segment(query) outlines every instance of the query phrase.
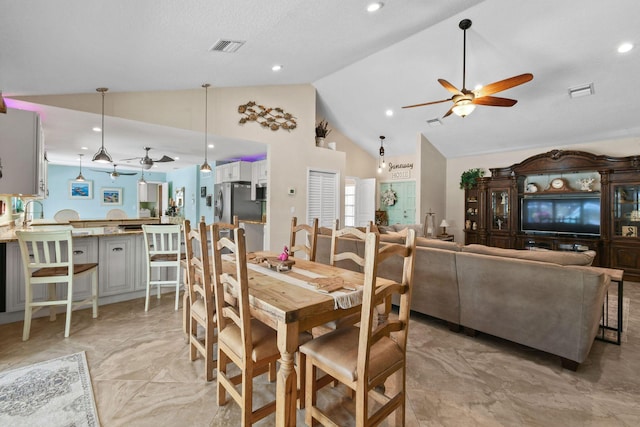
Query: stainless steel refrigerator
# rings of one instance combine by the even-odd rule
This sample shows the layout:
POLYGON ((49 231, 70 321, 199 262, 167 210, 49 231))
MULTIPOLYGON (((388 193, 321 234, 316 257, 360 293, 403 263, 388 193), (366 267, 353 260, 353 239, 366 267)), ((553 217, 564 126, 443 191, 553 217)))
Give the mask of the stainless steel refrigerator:
POLYGON ((222 222, 231 223, 234 215, 237 215, 240 220, 261 220, 262 216, 262 210, 260 201, 251 201, 251 184, 247 182, 237 182, 235 183, 223 183, 214 185, 214 193, 215 197, 214 208, 214 222, 222 222))

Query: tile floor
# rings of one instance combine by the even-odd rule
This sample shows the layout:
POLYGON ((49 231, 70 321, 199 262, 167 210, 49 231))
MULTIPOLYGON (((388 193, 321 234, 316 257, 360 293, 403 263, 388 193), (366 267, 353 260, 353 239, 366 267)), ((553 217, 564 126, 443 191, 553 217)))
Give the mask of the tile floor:
MULTIPOLYGON (((563 370, 557 357, 483 334, 473 337, 451 332, 440 321, 416 315, 410 331, 409 368, 407 378, 407 426, 640 426, 640 309, 640 283, 625 282, 625 296, 631 298, 628 328, 621 346, 596 341, 586 362, 575 372, 563 370)), ((144 313, 144 299, 103 306, 98 319, 91 319, 89 310, 74 312, 71 337, 63 339, 63 315, 53 325, 45 318, 34 320, 30 340, 24 344, 21 340, 22 322, 0 325, 0 371, 80 351, 86 351, 102 426, 238 426, 239 408, 231 402, 221 408, 216 405, 216 384, 203 381, 203 361, 190 362, 181 327, 181 312, 173 312, 173 298, 166 296, 159 301, 154 300, 150 312, 144 313)), ((323 395, 323 404, 333 406, 342 414, 341 425, 354 425, 348 414, 351 404, 338 388, 323 395)), ((275 386, 262 377, 257 388, 257 401, 275 394, 275 386)), ((273 426, 274 417, 270 416, 257 425, 273 426)), ((304 425, 304 413, 298 411, 298 425, 304 425)))

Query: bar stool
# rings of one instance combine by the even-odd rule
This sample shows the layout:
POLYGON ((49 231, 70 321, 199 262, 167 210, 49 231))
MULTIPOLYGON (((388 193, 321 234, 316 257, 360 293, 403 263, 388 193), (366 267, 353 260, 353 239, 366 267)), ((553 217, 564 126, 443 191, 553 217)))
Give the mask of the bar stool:
POLYGON ((146 254, 147 256, 147 280, 145 306, 145 311, 148 311, 151 286, 157 286, 157 298, 160 299, 161 293, 161 287, 175 287, 176 294, 175 299, 175 309, 177 312, 179 303, 181 259, 183 255, 181 252, 181 228, 180 224, 157 225, 150 225, 146 224, 142 226, 144 234, 146 254), (175 268, 175 273, 168 272, 163 276, 161 268, 175 268), (152 269, 159 269, 157 279, 152 276, 152 269))
POLYGON ((93 308, 93 319, 98 316, 98 263, 91 263, 73 264, 73 245, 71 225, 63 229, 28 231, 16 231, 21 251, 25 280, 25 310, 23 334, 23 342, 29 339, 32 316, 43 307, 50 306, 50 321, 55 320, 56 315, 55 305, 66 305, 65 337, 69 337, 72 311, 74 307, 91 304, 93 308), (91 274, 91 296, 81 301, 73 301, 74 279, 91 274), (33 301, 33 288, 37 285, 48 285, 48 301, 33 301), (66 298, 58 300, 56 284, 67 284, 66 298))

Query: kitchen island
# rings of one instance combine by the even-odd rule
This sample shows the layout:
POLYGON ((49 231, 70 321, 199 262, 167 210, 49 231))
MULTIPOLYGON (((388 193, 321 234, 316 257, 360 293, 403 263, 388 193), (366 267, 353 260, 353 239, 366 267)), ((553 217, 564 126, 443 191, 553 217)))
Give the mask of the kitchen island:
MULTIPOLYGON (((158 223, 157 218, 148 218, 144 219, 118 220, 82 220, 69 222, 73 225, 74 259, 76 263, 98 262, 99 266, 99 304, 103 305, 143 297, 146 289, 146 254, 141 226, 145 223, 158 223)), ((0 260, 5 268, 4 289, 0 289, 5 294, 5 303, 4 312, 0 312, 0 324, 15 322, 23 320, 25 295, 24 284, 24 276, 21 253, 14 229, 7 227, 0 232, 0 244, 5 245, 4 258, 0 260)), ((90 293, 90 283, 88 277, 74 282, 74 298, 81 299, 90 293)), ((45 293, 43 288, 34 293, 36 298, 45 298, 45 293)), ((42 225, 46 225, 46 221, 40 221, 27 229, 35 229, 42 225)), ((46 316, 49 310, 43 310, 35 315, 46 316)), ((144 302, 139 309, 144 310, 144 302)))

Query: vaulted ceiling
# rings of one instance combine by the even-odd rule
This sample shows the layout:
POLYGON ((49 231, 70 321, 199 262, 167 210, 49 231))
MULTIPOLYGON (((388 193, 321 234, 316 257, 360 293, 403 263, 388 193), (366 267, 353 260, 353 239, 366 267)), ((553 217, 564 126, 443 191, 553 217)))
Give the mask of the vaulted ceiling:
MULTIPOLYGON (((441 1, 409 0, 386 0, 379 11, 369 14, 365 9, 370 0, 283 0, 268 2, 253 0, 171 0, 101 1, 65 0, 53 2, 0 0, 0 89, 6 98, 46 94, 95 93, 95 87, 106 86, 113 92, 152 91, 195 89, 205 82, 221 87, 310 83, 317 88, 319 116, 375 156, 381 135, 385 135, 388 156, 415 153, 417 136, 420 132, 447 158, 517 149, 627 138, 640 149, 639 108, 633 105, 639 91, 637 82, 640 65, 640 33, 636 22, 640 12, 640 2, 629 0, 606 2, 595 0, 572 1, 456 0, 441 1), (471 89, 518 74, 533 73, 534 80, 496 95, 519 100, 510 108, 480 106, 465 119, 453 115, 440 120, 441 126, 431 126, 426 121, 442 117, 451 105, 446 103, 405 110, 405 105, 444 99, 452 96, 436 80, 441 77, 461 89, 463 34, 457 23, 465 17, 474 21, 467 33, 466 86, 471 89), (236 53, 210 52, 211 46, 220 39, 245 41, 236 53), (592 83, 594 95, 571 99, 567 89, 592 83), (624 55, 615 51, 622 42, 634 43, 637 47, 624 55), (270 70, 275 63, 284 67, 278 73, 270 70)), ((195 162, 185 155, 185 164, 200 162, 201 134, 114 119, 109 130, 109 149, 137 156, 145 145, 153 146, 158 155, 171 154, 171 141, 160 135, 178 133, 193 149, 195 162), (131 148, 131 133, 141 142, 131 148)), ((74 121, 74 130, 50 124, 46 142, 52 157, 69 139, 68 132, 78 132, 96 117, 44 106, 45 120, 74 121)), ((249 151, 256 151, 255 143, 238 142, 249 151)), ((59 163, 76 160, 61 156, 59 163)))

